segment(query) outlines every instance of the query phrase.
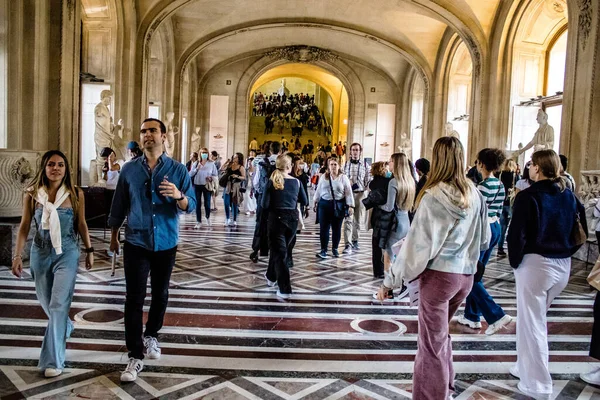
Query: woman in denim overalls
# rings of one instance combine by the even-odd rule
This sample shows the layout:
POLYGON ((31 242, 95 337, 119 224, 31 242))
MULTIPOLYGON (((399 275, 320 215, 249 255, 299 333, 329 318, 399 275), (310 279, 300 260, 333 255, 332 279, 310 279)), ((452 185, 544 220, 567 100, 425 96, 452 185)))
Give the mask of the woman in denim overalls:
POLYGON ((24 195, 23 216, 20 225, 12 266, 14 276, 21 277, 23 268, 21 256, 29 233, 32 217, 36 226, 36 233, 32 244, 30 258, 30 273, 34 280, 38 299, 49 320, 43 341, 38 367, 43 371, 46 377, 54 377, 60 375, 64 368, 66 341, 73 329, 73 323, 68 319, 77 273, 79 260, 78 233, 82 237, 86 250, 86 266, 88 270, 94 265, 93 252, 84 213, 84 193, 73 185, 67 160, 64 154, 55 150, 44 153, 38 172, 24 195))

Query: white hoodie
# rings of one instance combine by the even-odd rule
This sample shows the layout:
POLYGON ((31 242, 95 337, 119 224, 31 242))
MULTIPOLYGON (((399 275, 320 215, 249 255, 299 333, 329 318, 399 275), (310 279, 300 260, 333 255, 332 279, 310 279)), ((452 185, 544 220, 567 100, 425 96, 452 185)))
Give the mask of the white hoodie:
POLYGON ((460 193, 456 188, 445 183, 441 183, 427 190, 422 199, 404 243, 389 272, 385 279, 384 284, 388 287, 401 287, 403 279, 408 282, 414 280, 427 268, 442 272, 471 275, 476 272, 480 251, 488 249, 491 236, 491 231, 487 219, 487 206, 476 186, 469 181, 471 191, 469 207, 464 209, 459 206, 460 193))

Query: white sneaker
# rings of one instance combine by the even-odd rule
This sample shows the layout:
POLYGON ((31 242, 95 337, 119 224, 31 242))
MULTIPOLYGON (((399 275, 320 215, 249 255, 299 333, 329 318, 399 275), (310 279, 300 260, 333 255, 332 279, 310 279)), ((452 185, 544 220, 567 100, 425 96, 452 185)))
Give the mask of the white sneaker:
POLYGON ((131 357, 127 366, 125 370, 121 373, 120 380, 122 382, 132 382, 136 380, 138 375, 143 369, 143 364, 142 360, 136 359, 131 357))
POLYGON ((283 299, 287 299, 291 298, 291 294, 287 294, 287 293, 285 294, 280 292, 280 290, 278 290, 276 295, 278 296, 276 297, 279 297, 283 299))
POLYGON ((600 385, 600 367, 589 372, 580 374, 580 377, 584 382, 595 385, 600 385))
POLYGON ((44 372, 44 376, 47 378, 51 378, 56 377, 62 374, 63 371, 61 369, 51 368, 46 368, 44 372))
POLYGON ((485 332, 486 335, 492 335, 496 333, 500 330, 505 327, 512 321, 512 317, 510 315, 506 314, 501 319, 490 325, 488 327, 485 332))
POLYGON ((483 327, 482 326, 481 322, 474 322, 469 320, 463 315, 462 315, 458 317, 457 321, 459 324, 467 326, 472 329, 480 329, 483 327))
POLYGON ((277 285, 277 282, 275 281, 270 281, 268 277, 267 278, 267 274, 265 271, 264 276, 267 282, 267 284, 269 287, 273 287, 277 285))
POLYGON ((209 227, 212 226, 211 219, 209 218, 207 218, 207 224, 209 227))
POLYGON ((143 341, 146 348, 146 355, 147 355, 149 359, 159 359, 161 355, 161 350, 158 343, 157 339, 153 337, 149 336, 145 337, 144 337, 143 341))
POLYGON ((233 226, 236 227, 237 227, 237 221, 233 221, 233 226))
POLYGON ((195 224, 194 229, 201 229, 199 228, 203 225, 199 222, 195 224))
POLYGON ((230 225, 230 219, 226 219, 224 225, 226 227, 230 225))

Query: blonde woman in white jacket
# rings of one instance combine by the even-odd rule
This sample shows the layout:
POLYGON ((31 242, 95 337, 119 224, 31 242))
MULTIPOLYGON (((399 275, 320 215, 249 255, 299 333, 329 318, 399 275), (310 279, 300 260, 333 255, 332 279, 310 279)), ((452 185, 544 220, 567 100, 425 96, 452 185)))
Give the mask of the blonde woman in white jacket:
POLYGON ((382 301, 390 289, 401 286, 404 279, 407 283, 419 278, 418 344, 413 377, 413 398, 421 400, 438 400, 450 398, 454 380, 449 322, 471 289, 480 251, 487 249, 491 231, 487 222, 487 207, 479 191, 466 177, 462 168, 464 161, 464 150, 459 140, 453 137, 442 137, 435 142, 430 174, 427 182, 416 201, 417 210, 404 244, 378 293, 378 298, 382 301))

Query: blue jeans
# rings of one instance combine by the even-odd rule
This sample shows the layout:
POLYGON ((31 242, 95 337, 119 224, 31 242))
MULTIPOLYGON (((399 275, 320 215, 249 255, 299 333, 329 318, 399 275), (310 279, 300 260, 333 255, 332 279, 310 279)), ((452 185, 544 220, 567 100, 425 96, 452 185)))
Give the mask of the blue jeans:
POLYGON ((204 206, 205 216, 207 220, 210 218, 211 204, 211 198, 212 192, 206 189, 206 185, 194 185, 195 194, 197 203, 196 210, 196 214, 197 222, 202 222, 202 206, 201 208, 202 199, 204 199, 204 206))
MULTIPOLYGON (((472 289, 466 300, 464 315, 468 320, 478 323, 482 314, 489 325, 493 324, 503 317, 505 313, 501 307, 496 304, 485 288, 482 281, 478 282, 474 282, 472 289)), ((481 251, 479 261, 485 266, 488 262, 494 247, 498 244, 501 229, 499 222, 495 222, 489 225, 492 233, 489 250, 481 251)))
POLYGON ((499 242, 498 246, 499 250, 504 250, 505 239, 509 223, 512 216, 512 207, 504 205, 502 211, 500 219, 501 230, 499 242))
POLYGON ((233 214, 233 221, 236 221, 239 212, 239 208, 238 204, 234 204, 232 201, 231 194, 227 193, 224 193, 223 196, 225 210, 227 219, 230 219, 230 214, 232 210, 233 214))
POLYGON ((48 323, 43 340, 38 368, 43 371, 48 368, 64 369, 66 342, 74 328, 73 324, 68 317, 73 295, 79 260, 79 248, 74 236, 62 235, 62 254, 57 255, 49 240, 34 240, 31 250, 30 263, 32 276, 35 283, 36 293, 41 306, 48 317, 48 323))

